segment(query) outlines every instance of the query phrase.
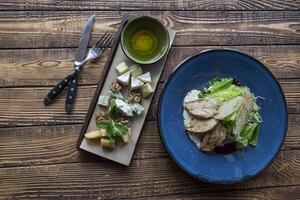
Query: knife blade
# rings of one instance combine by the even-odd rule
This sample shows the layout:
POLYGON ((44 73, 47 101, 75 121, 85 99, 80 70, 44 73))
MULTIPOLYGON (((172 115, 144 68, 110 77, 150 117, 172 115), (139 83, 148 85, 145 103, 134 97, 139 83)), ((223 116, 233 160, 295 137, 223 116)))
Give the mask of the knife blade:
POLYGON ((78 47, 77 52, 76 50, 75 61, 81 62, 82 61, 83 61, 86 55, 86 52, 88 45, 90 37, 90 35, 93 25, 95 14, 91 15, 86 23, 81 36, 78 47))
MULTIPOLYGON (((84 60, 86 56, 86 53, 90 37, 90 34, 93 26, 95 14, 94 14, 92 15, 91 15, 86 23, 81 36, 79 43, 78 48, 76 52, 75 58, 75 62, 80 62, 84 60)), ((74 66, 76 74, 69 84, 69 88, 66 99, 65 108, 66 112, 69 113, 72 111, 73 106, 77 91, 77 85, 79 73, 79 69, 76 69, 74 64, 74 66)))

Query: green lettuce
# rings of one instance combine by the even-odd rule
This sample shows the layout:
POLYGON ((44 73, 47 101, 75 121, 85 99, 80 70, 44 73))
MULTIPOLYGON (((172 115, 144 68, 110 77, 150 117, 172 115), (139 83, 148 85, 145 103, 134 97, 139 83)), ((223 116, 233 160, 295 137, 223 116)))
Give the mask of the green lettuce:
MULTIPOLYGON (((259 114, 259 108, 256 104, 253 97, 253 106, 251 108, 252 102, 250 102, 252 95, 249 88, 245 86, 238 86, 233 83, 233 78, 216 78, 209 81, 209 86, 203 89, 199 94, 199 98, 205 98, 210 100, 218 106, 226 105, 223 103, 236 97, 240 96, 249 101, 247 101, 243 101, 242 105, 238 104, 240 107, 233 107, 233 112, 227 116, 223 118, 220 118, 221 122, 227 130, 227 134, 228 134, 235 138, 236 146, 239 149, 246 147, 249 145, 256 146, 258 140, 259 124, 262 120, 259 114)), ((224 109, 228 109, 228 107, 224 107, 224 109)), ((231 104, 225 104, 228 106, 231 104)))
POLYGON ((225 78, 221 79, 219 78, 215 78, 209 81, 209 86, 208 88, 204 88, 204 90, 199 93, 199 97, 202 98, 208 95, 209 94, 217 92, 222 90, 228 87, 233 83, 233 79, 231 78, 225 78))
POLYGON ((111 119, 109 120, 104 120, 97 122, 97 127, 100 129, 106 129, 108 134, 108 137, 111 143, 114 144, 115 144, 116 138, 122 136, 128 132, 128 128, 124 125, 121 123, 115 121, 111 119))
POLYGON ((116 104, 116 100, 114 99, 112 99, 110 105, 108 112, 109 114, 112 119, 116 119, 118 116, 118 110, 116 104))
POLYGON ((238 86, 234 85, 231 85, 225 89, 206 95, 205 98, 207 98, 211 100, 218 105, 220 105, 224 102, 230 99, 238 96, 242 96, 244 91, 245 87, 238 86))
POLYGON ((253 146, 255 146, 257 144, 258 134, 258 123, 247 123, 244 128, 240 134, 240 135, 236 143, 236 148, 239 149, 246 147, 250 144, 253 146))

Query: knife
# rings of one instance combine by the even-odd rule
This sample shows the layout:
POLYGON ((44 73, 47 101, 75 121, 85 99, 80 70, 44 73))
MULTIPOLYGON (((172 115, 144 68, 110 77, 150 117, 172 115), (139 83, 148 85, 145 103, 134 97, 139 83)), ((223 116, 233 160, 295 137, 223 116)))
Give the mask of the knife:
MULTIPOLYGON (((66 111, 68 106, 69 113, 72 109, 72 104, 74 103, 74 99, 76 95, 77 84, 78 72, 77 70, 73 70, 75 71, 73 72, 67 76, 56 85, 47 95, 44 99, 44 105, 48 105, 53 102, 54 99, 62 92, 64 88, 68 85, 70 86, 67 97, 72 96, 71 98, 67 99, 66 104, 66 111), (76 79, 74 84, 74 79, 76 79), (72 100, 68 100, 71 99, 72 97, 72 100)), ((84 60, 89 40, 92 27, 94 20, 95 14, 91 15, 93 16, 90 16, 83 30, 82 35, 80 39, 78 48, 76 52, 75 59, 75 61, 80 61, 84 60)))
MULTIPOLYGON (((93 16, 90 16, 83 30, 82 35, 80 39, 79 44, 75 57, 75 62, 80 62, 84 60, 85 58, 88 45, 90 37, 90 34, 93 26, 95 14, 91 15, 93 16)), ((69 89, 66 98, 65 109, 67 113, 70 113, 72 110, 77 91, 78 78, 79 74, 79 69, 75 67, 75 63, 74 65, 75 71, 76 73, 69 85, 69 89)))

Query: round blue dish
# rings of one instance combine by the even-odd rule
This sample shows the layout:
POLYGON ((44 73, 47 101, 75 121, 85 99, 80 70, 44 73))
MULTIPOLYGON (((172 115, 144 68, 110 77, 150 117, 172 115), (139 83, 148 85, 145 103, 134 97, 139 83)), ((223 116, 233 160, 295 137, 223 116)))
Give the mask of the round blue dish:
POLYGON ((269 165, 279 151, 284 141, 287 129, 287 108, 285 99, 281 88, 275 77, 271 73, 264 65, 255 59, 243 53, 237 51, 221 49, 205 51, 187 59, 176 68, 176 69, 169 77, 163 88, 160 99, 158 114, 158 124, 161 138, 166 148, 170 155, 184 171, 197 178, 206 182, 221 184, 231 184, 244 181, 256 175, 269 165), (215 77, 234 77, 238 79, 242 85, 248 86, 255 95, 262 97, 257 100, 258 104, 261 108, 261 114, 263 121, 260 125, 258 143, 255 148, 250 146, 241 150, 228 155, 213 153, 204 153, 200 151, 185 132, 183 121, 183 100, 188 91, 194 89, 201 89, 207 85, 208 81, 215 77))

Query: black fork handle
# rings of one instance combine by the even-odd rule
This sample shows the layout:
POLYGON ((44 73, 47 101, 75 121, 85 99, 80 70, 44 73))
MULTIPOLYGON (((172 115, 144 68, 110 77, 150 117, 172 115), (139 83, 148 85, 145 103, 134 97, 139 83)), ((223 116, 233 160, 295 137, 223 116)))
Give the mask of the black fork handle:
POLYGON ((73 78, 73 77, 78 73, 74 72, 70 74, 58 83, 47 95, 44 99, 44 104, 47 105, 51 104, 53 101, 63 90, 73 78))
POLYGON ((77 91, 78 78, 79 74, 77 73, 70 82, 69 87, 69 88, 66 99, 65 108, 66 112, 69 113, 72 111, 77 91))

